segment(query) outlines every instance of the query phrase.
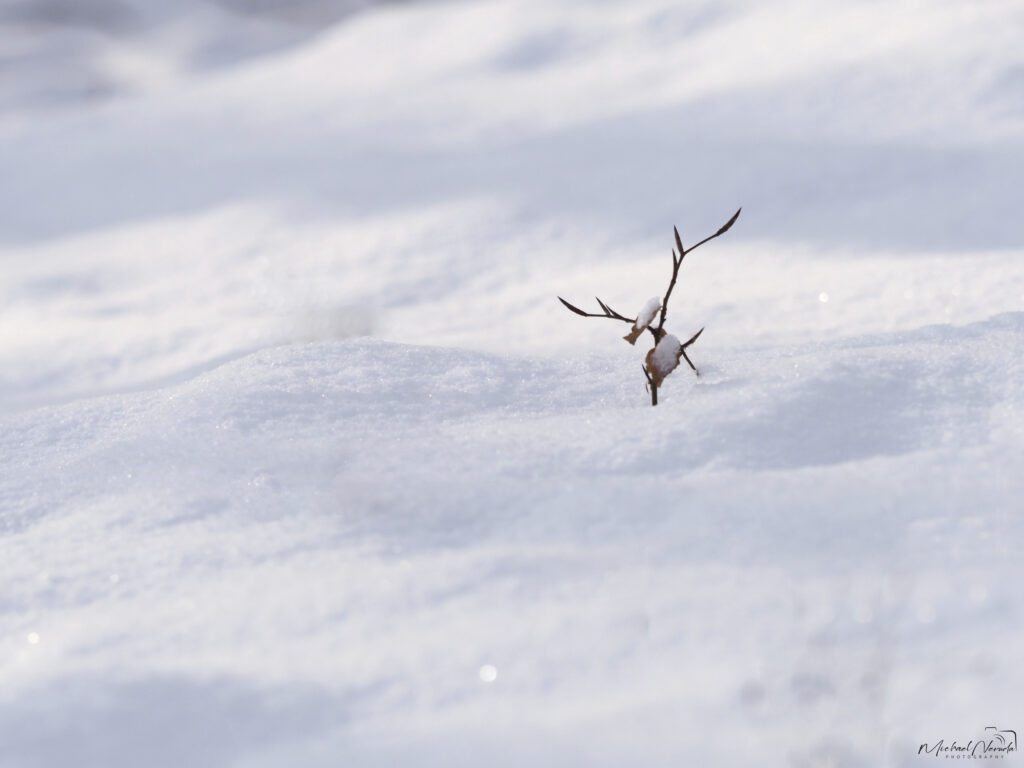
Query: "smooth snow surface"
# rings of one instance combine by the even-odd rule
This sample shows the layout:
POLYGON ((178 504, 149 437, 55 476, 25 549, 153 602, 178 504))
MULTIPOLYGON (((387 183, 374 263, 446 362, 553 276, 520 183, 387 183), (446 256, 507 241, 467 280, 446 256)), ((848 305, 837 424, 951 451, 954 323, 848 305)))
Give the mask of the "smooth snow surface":
POLYGON ((366 4, 328 0, 32 2, 0 9, 0 768, 335 768, 339 766, 922 766, 943 758, 917 756, 921 743, 969 741, 989 725, 1024 732, 1024 597, 1024 472, 1024 220, 1018 211, 1024 167, 1024 17, 1018 2, 480 0, 366 4), (668 287, 674 224, 687 244, 711 234, 742 204, 735 227, 685 260, 665 324, 683 339, 707 328, 688 352, 703 375, 677 369, 652 409, 641 368, 647 346, 622 342, 623 324, 572 315, 555 298, 628 308, 668 287))

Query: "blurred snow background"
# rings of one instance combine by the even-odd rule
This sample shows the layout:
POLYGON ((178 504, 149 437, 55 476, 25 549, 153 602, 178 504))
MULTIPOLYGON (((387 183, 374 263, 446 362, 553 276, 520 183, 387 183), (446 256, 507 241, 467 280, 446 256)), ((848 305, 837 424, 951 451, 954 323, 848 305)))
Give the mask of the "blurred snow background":
POLYGON ((1024 7, 1015 0, 916 2, 469 0, 458 2, 0 0, 0 766, 522 765, 911 765, 921 741, 968 739, 987 724, 1020 728, 1020 567, 1024 312, 1024 221, 1018 213, 1024 166, 1024 7), (667 326, 682 337, 707 326, 692 354, 705 376, 672 375, 655 410, 646 405, 639 351, 622 344, 620 327, 570 316, 553 297, 585 305, 595 293, 626 314, 666 287, 673 224, 689 244, 717 229, 740 204, 745 211, 731 232, 687 258, 667 326))

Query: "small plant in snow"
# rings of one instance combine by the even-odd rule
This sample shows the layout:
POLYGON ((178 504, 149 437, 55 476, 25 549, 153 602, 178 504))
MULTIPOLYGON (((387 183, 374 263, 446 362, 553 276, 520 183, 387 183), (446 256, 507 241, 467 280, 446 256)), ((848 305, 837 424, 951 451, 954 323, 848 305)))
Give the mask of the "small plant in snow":
POLYGON ((658 404, 658 390, 665 378, 679 365, 680 359, 684 359, 698 377, 700 373, 686 353, 686 349, 694 343, 704 330, 703 327, 685 342, 681 342, 676 336, 667 333, 663 328, 667 314, 667 304, 675 286, 682 261, 686 255, 705 243, 727 232, 736 221, 742 209, 739 209, 718 231, 688 249, 684 249, 678 231, 674 228, 675 241, 678 252, 672 251, 673 269, 672 274, 664 299, 651 298, 634 318, 628 318, 616 312, 598 298, 597 302, 602 309, 602 313, 588 313, 571 304, 561 297, 558 297, 562 304, 571 311, 583 317, 604 317, 625 322, 633 326, 624 338, 633 346, 646 329, 653 337, 655 346, 648 352, 642 368, 647 381, 653 407, 658 404), (657 316, 659 322, 653 324, 657 316))

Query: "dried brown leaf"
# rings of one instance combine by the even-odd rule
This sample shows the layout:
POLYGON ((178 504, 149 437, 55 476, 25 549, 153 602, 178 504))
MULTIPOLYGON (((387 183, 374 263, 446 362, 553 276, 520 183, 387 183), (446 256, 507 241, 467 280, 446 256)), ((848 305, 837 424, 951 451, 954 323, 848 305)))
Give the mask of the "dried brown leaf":
POLYGON ((664 379, 678 366, 683 353, 683 345, 677 337, 671 334, 666 334, 653 349, 649 351, 646 357, 646 366, 654 386, 660 387, 664 379))
POLYGON ((634 325, 628 334, 622 337, 632 345, 635 345, 636 342, 643 333, 647 326, 639 328, 634 325))
POLYGON ((652 323, 658 311, 661 307, 661 300, 657 297, 652 297, 640 311, 637 316, 629 333, 623 338, 633 346, 645 329, 652 323))

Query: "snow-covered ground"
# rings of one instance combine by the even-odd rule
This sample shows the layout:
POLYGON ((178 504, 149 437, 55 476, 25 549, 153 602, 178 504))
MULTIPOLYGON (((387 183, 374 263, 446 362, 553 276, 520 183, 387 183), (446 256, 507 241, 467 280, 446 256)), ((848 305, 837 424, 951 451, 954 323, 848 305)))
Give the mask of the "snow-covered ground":
POLYGON ((916 754, 921 743, 973 739, 986 727, 1024 728, 1024 676, 1015 657, 1024 640, 1024 519, 1024 216, 1024 8, 1015 0, 915 2, 473 0, 434 3, 274 2, 124 0, 82 5, 43 0, 0 5, 0 767, 70 766, 911 766, 943 759, 916 754), (744 212, 730 232, 686 257, 665 327, 682 339, 707 328, 689 352, 703 376, 674 371, 651 409, 640 365, 650 344, 626 345, 624 324, 572 316, 555 296, 594 311, 594 294, 631 316, 668 285, 673 224, 688 245, 713 232, 742 204, 744 212))

